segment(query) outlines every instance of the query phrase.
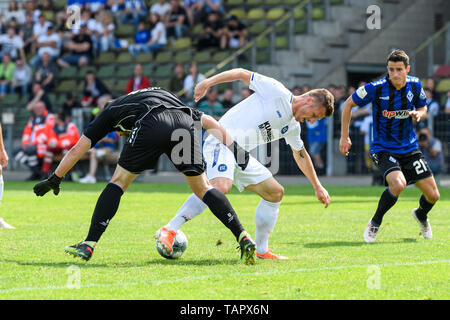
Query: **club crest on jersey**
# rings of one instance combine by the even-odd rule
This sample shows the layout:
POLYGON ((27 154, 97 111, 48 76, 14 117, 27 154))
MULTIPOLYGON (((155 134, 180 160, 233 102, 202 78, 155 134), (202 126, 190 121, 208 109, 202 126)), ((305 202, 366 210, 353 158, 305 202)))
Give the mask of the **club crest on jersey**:
POLYGON ((218 171, 221 172, 223 172, 227 170, 227 166, 224 164, 220 164, 218 167, 218 171))
POLYGON ((389 119, 395 118, 396 119, 405 119, 409 117, 409 115, 408 110, 389 111, 385 110, 382 112, 383 116, 389 119))
POLYGON ((366 87, 361 87, 357 90, 356 94, 357 92, 357 96, 361 99, 364 99, 367 95, 368 94, 365 88, 366 87))
POLYGON ((413 93, 410 91, 408 91, 407 98, 411 103, 414 97, 413 93))

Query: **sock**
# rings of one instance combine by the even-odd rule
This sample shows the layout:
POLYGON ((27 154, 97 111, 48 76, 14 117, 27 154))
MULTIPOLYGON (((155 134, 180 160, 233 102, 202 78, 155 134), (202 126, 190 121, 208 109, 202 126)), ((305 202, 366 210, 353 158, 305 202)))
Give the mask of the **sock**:
POLYGON ((417 218, 421 221, 425 221, 424 222, 427 220, 427 215, 434 205, 434 204, 431 203, 427 201, 426 197, 423 195, 422 195, 419 201, 420 206, 419 207, 416 211, 417 218))
POLYGON ((165 227, 167 229, 175 232, 186 222, 192 219, 203 212, 208 206, 194 194, 190 194, 192 195, 189 197, 178 211, 176 215, 165 227))
POLYGON ((261 200, 255 212, 255 240, 258 253, 263 254, 267 252, 269 248, 268 247, 269 238, 270 234, 273 230, 278 216, 279 208, 281 202, 274 203, 261 199, 261 200))
POLYGON ((85 241, 92 241, 97 242, 106 229, 110 221, 114 216, 118 209, 121 197, 124 193, 122 189, 117 185, 113 183, 109 183, 105 188, 99 197, 91 220, 91 224, 88 235, 85 241))
POLYGON ((381 225, 383 218, 386 212, 392 207, 393 207, 396 202, 398 198, 391 194, 391 193, 388 187, 383 193, 379 201, 377 210, 373 218, 372 217, 372 222, 377 228, 381 225))
POLYGON ((227 198, 223 193, 213 187, 212 189, 208 190, 203 197, 203 201, 209 208, 212 212, 227 228, 231 230, 237 241, 239 241, 239 236, 244 229, 239 220, 238 217, 227 198))
POLYGON ((0 174, 0 202, 1 204, 3 193, 4 187, 4 183, 2 174, 0 174))

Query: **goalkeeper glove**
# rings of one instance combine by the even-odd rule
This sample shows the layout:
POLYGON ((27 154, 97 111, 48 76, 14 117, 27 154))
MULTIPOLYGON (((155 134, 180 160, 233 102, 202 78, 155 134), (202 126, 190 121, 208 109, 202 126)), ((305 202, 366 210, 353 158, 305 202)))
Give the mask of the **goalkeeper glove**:
POLYGON ((35 194, 38 196, 42 196, 46 194, 48 191, 53 190, 54 195, 58 195, 60 191, 60 186, 59 186, 62 180, 62 178, 60 178, 53 173, 53 174, 46 179, 35 185, 33 189, 35 194))

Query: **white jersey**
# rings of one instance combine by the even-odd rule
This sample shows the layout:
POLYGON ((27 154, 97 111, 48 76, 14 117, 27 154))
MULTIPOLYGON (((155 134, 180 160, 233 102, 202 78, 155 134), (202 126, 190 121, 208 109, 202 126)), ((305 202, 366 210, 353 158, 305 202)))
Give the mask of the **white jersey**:
POLYGON ((292 108, 293 94, 283 85, 278 81, 272 78, 255 73, 251 76, 250 87, 255 93, 239 103, 228 111, 219 121, 237 143, 245 149, 249 151, 263 144, 283 138, 294 149, 299 151, 305 147, 300 137, 301 129, 299 122, 296 121, 293 115, 292 108))

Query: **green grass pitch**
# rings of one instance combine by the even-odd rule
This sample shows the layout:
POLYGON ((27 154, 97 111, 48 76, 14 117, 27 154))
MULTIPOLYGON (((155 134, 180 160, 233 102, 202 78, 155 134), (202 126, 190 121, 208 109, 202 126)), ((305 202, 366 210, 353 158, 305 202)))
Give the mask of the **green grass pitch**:
MULTIPOLYGON (((449 229, 450 189, 440 188, 441 199, 429 215, 434 237, 431 241, 421 238, 417 224, 411 217, 411 209, 417 207, 420 194, 416 188, 407 188, 393 209, 386 215, 376 243, 368 245, 363 242, 362 233, 376 206, 383 187, 327 187, 331 197, 331 205, 326 210, 316 199, 310 186, 287 186, 284 198, 275 230, 271 237, 270 246, 274 252, 290 257, 289 261, 259 261, 253 266, 240 265, 237 244, 228 230, 208 211, 182 227, 189 240, 188 249, 180 260, 166 260, 157 254, 153 237, 155 231, 169 221, 190 193, 186 185, 133 184, 123 197, 118 211, 96 248, 92 259, 87 263, 65 254, 63 247, 83 240, 87 233, 96 199, 106 184, 86 185, 63 183, 59 197, 50 194, 38 199, 32 192, 33 183, 6 182, 3 202, 0 208, 0 216, 16 227, 15 231, 0 229, 0 299, 289 299, 450 299, 450 234, 449 229)), ((254 211, 259 201, 258 197, 247 192, 240 194, 233 190, 229 198, 247 230, 254 236, 254 211)))

